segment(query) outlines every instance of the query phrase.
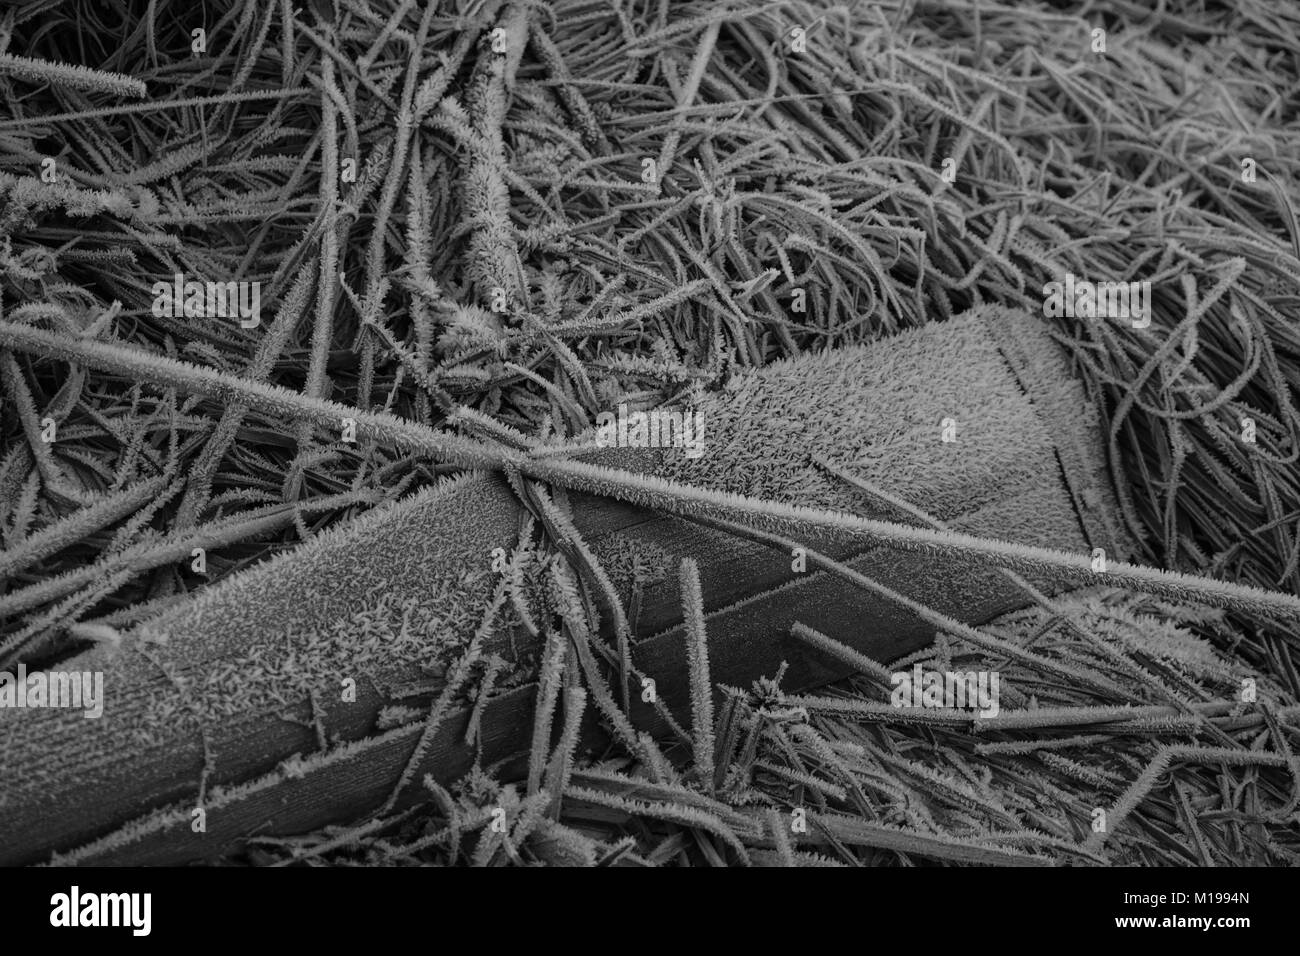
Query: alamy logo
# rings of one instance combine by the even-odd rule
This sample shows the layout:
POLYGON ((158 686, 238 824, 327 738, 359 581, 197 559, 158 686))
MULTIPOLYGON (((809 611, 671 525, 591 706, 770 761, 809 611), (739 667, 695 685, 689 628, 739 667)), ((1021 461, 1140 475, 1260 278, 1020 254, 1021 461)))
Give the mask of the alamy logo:
POLYGON ((1067 273, 1064 282, 1048 282, 1043 287, 1044 300, 1043 313, 1048 317, 1132 319, 1132 327, 1140 329, 1148 328, 1151 320, 1151 293, 1149 281, 1118 282, 1095 282, 1077 279, 1072 273, 1067 273))
POLYGON ((999 700, 999 671, 943 672, 923 669, 917 662, 911 672, 904 671, 891 674, 892 691, 890 701, 892 706, 943 709, 975 709, 982 718, 996 717, 1000 711, 999 700))
POLYGON ((0 670, 0 708, 82 708, 84 718, 98 718, 103 715, 103 672, 38 671, 29 675, 25 665, 20 663, 16 674, 0 670))
POLYGON ((223 318, 238 318, 241 328, 253 328, 260 324, 260 281, 202 282, 185 280, 184 273, 175 273, 172 282, 155 282, 151 290, 154 297, 152 312, 156 317, 223 318))
POLYGON ((704 449, 703 440, 704 428, 703 413, 700 409, 684 410, 655 409, 648 412, 629 412, 627 403, 619 403, 617 414, 608 411, 602 412, 597 416, 596 444, 600 447, 663 448, 682 448, 687 458, 696 459, 702 456, 704 449))
POLYGON ((56 893, 51 898, 50 924, 55 927, 131 927, 135 936, 148 936, 151 931, 151 893, 81 893, 78 886, 73 885, 69 893, 56 893))

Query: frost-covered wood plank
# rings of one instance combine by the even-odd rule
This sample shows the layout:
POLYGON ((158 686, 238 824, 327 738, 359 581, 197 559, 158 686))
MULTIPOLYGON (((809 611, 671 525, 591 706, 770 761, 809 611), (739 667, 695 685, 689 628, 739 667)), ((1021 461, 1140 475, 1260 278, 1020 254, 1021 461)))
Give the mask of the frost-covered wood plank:
POLYGON ((104 673, 103 717, 87 720, 78 709, 25 709, 0 711, 0 862, 28 862, 93 838, 147 811, 177 802, 191 808, 200 804, 200 788, 234 784, 267 772, 295 753, 310 754, 335 741, 355 740, 374 732, 377 714, 401 685, 422 679, 422 667, 470 640, 498 577, 491 570, 493 548, 512 548, 518 533, 519 509, 503 481, 471 474, 378 510, 225 582, 135 630, 116 648, 102 645, 59 666, 60 670, 104 673))
MULTIPOLYGON (((21 862, 100 837, 74 858, 99 861, 210 858, 229 852, 254 832, 288 834, 376 809, 390 795, 420 732, 418 723, 370 740, 395 662, 409 675, 439 647, 463 644, 474 631, 491 590, 491 551, 512 546, 521 511, 502 481, 471 477, 383 510, 218 587, 171 617, 171 644, 142 644, 134 666, 148 690, 127 711, 125 736, 80 740, 75 720, 54 720, 46 751, 58 770, 21 792, 26 837, 7 836, 2 855, 21 862), (296 680, 283 708, 248 701, 249 667, 296 680), (195 807, 204 758, 203 727, 211 754, 208 832, 201 838, 179 824, 195 807), (341 706, 328 702, 345 673, 358 673, 358 703, 341 706), (409 603, 416 617, 416 640, 394 638, 394 613, 409 603), (328 746, 320 749, 308 696, 314 688, 328 746), (195 681, 186 695, 175 690, 176 676, 195 681), (307 755, 278 772, 275 765, 294 754, 307 755), (284 627, 296 607, 304 628, 284 627), (258 816, 277 799, 287 810, 258 816), (120 835, 112 827, 138 816, 120 835)), ((585 456, 586 461, 772 502, 907 521, 896 505, 873 498, 834 473, 852 474, 973 535, 1087 554, 1094 545, 1121 552, 1096 475, 1100 446, 1086 424, 1065 425, 1060 413, 1077 395, 1046 405, 1039 396, 1050 375, 1022 356, 1019 371, 981 316, 968 317, 859 348, 778 364, 748 377, 702 405, 709 452, 692 460, 676 449, 612 449, 585 456), (1093 503, 1082 510, 1075 501, 1082 486, 1093 503), (1060 449, 1068 443, 1076 458, 1065 465, 1060 449)), ((796 555, 643 506, 572 492, 573 520, 633 612, 633 664, 656 680, 660 697, 680 716, 689 707, 676 568, 687 557, 700 566, 714 678, 741 685, 789 663, 785 687, 801 690, 843 676, 844 667, 789 638, 794 621, 828 632, 876 660, 890 660, 932 640, 934 624, 897 603, 869 595, 796 555)), ((962 623, 981 623, 1027 600, 999 571, 921 552, 864 543, 807 525, 797 542, 962 623)), ((520 710, 527 687, 492 700, 482 715, 495 760, 528 746, 530 715, 520 710)), ((467 767, 471 751, 456 734, 469 718, 464 708, 448 713, 418 770, 448 782, 467 767)), ((40 771, 28 732, 28 766, 40 771)), ((633 698, 638 719, 654 716, 633 698)))

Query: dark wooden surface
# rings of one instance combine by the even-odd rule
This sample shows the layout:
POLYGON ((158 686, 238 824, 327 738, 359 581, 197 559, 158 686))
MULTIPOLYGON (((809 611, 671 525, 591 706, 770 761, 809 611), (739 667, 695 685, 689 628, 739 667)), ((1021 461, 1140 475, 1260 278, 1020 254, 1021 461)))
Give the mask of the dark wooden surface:
MULTIPOLYGON (((419 723, 376 735, 375 718, 385 701, 359 662, 357 704, 323 713, 332 748, 319 753, 306 699, 293 699, 206 727, 209 744, 221 757, 211 775, 206 834, 192 833, 189 820, 203 763, 203 743, 192 734, 179 734, 148 750, 133 749, 123 733, 88 745, 81 715, 23 715, 49 724, 49 736, 15 761, 0 726, 0 801, 0 863, 35 863, 55 851, 73 851, 68 859, 89 863, 181 862, 216 859, 237 850, 251 834, 296 834, 330 822, 355 819, 380 806, 401 774, 422 729, 419 723), (44 800, 15 799, 2 780, 48 758, 44 800), (276 766, 298 753, 307 763, 288 778, 276 766)), ((884 663, 931 642, 935 628, 901 606, 863 591, 812 564, 802 574, 791 568, 791 555, 699 524, 617 501, 571 494, 577 529, 598 554, 616 537, 666 554, 670 570, 643 591, 633 650, 634 663, 657 682, 658 693, 683 724, 689 712, 676 564, 688 556, 701 566, 713 680, 741 687, 789 663, 783 687, 798 691, 843 677, 845 668, 790 638, 791 624, 801 621, 884 663)), ((966 623, 978 624, 1025 603, 1024 597, 999 574, 899 550, 835 543, 811 531, 801 544, 835 558, 903 594, 966 623)), ((970 514, 948 516, 950 527, 974 534, 1080 551, 1088 546, 1059 473, 1000 491, 1001 500, 970 514), (1027 516, 1016 497, 1033 493, 1050 505, 1027 516)), ((493 512, 510 515, 441 554, 443 559, 465 560, 514 543, 509 533, 519 509, 502 481, 484 478, 463 493, 483 500, 454 498, 420 514, 423 541, 443 545, 439 519, 450 527, 488 499, 493 512)), ((503 759, 529 747, 532 686, 498 696, 484 709, 484 763, 503 759)), ((462 741, 467 710, 448 715, 419 769, 446 784, 471 766, 474 756, 462 741)), ((612 451, 596 457, 617 465, 655 471, 655 454, 612 451)), ((350 541, 355 561, 400 561, 400 556, 368 556, 364 541, 350 541)), ((138 697, 158 691, 164 678, 154 673, 128 692, 138 697)), ((395 530, 407 520, 399 503, 389 514, 395 530)), ((649 708, 636 701, 633 715, 652 724, 649 708)), ((418 590, 418 583, 393 568, 392 578, 418 590)), ((438 550, 418 559, 436 566, 438 550)), ((195 664, 219 667, 219 659, 195 664)), ((1010 446, 997 454, 1018 455, 1010 446)))

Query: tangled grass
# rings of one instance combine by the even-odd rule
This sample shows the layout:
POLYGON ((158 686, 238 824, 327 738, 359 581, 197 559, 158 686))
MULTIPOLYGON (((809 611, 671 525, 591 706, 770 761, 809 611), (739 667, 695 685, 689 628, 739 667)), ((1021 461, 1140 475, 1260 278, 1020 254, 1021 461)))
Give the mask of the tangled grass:
MULTIPOLYGON (((1294 737, 1295 698, 1266 681, 1257 706, 1247 707, 1234 700, 1245 669, 1214 646, 1231 632, 1220 615, 1096 588, 1055 604, 1013 613, 984 630, 1006 652, 941 633, 934 646, 887 668, 800 624, 794 634, 821 652, 848 659, 860 675, 813 695, 783 693, 780 672, 747 688, 722 687, 721 707, 712 715, 703 625, 690 627, 687 649, 694 674, 690 731, 660 746, 635 737, 598 753, 575 753, 588 694, 558 671, 576 665, 553 634, 548 646, 528 779, 505 783, 478 769, 451 790, 425 778, 433 807, 427 812, 391 814, 298 837, 252 839, 242 859, 259 864, 404 865, 423 863, 598 865, 1053 865, 1295 865, 1300 844, 1295 815, 1300 779, 1288 739, 1294 737), (995 717, 973 720, 970 711, 901 709, 890 704, 890 672, 918 665, 945 671, 1000 671, 1002 701, 1017 705, 995 717), (1061 681, 1061 673, 1086 676, 1088 688, 1061 681), (563 729, 549 747, 561 710, 563 729)), ((695 570, 685 561, 681 573, 689 581, 695 570)))
MULTIPOLYGON (((1127 2, 1009 6, 985 2, 445 2, 181 3, 65 2, 10 6, 0 18, 0 570, 0 663, 54 660, 77 648, 79 625, 124 625, 444 473, 578 436, 617 401, 652 408, 723 387, 735 370, 872 340, 990 303, 1039 312, 1041 286, 1062 276, 1152 282, 1151 326, 1046 318, 1106 426, 1109 466, 1125 520, 1147 563, 1300 595, 1299 234, 1294 201, 1300 152, 1300 15, 1284 6, 1199 0, 1147 11, 1127 2), (150 287, 174 275, 259 282, 271 315, 257 327, 154 315, 150 287), (204 579, 178 558, 198 534, 217 536, 204 579), (291 391, 317 413, 288 420, 275 389, 291 391), (340 419, 379 423, 354 442, 340 440, 340 419), (58 360, 71 352, 121 357, 119 367, 58 360)), ((918 728, 783 695, 778 682, 728 693, 682 756, 653 744, 610 710, 576 616, 561 617, 581 673, 549 682, 562 740, 520 787, 477 774, 456 794, 432 787, 434 813, 258 850, 278 859, 882 862, 1069 859, 1169 862, 1294 861, 1295 634, 1239 612, 1210 620, 1187 608, 1114 594, 1087 605, 1090 641, 1054 618, 1003 625, 1042 654, 1115 671, 1109 691, 1044 687, 1021 657, 1008 681, 1044 709, 1164 706, 1162 717, 1098 720, 1076 754, 1051 721, 979 737, 961 727, 918 728), (1126 645, 1106 610, 1214 640, 1272 689, 1267 708, 1222 714, 1225 680, 1126 645), (576 712, 598 702, 622 752, 576 767, 576 712), (1133 826, 1103 841, 1080 830, 1083 808, 1112 799, 1133 826), (812 813, 811 849, 771 822, 798 803, 812 813), (496 834, 484 808, 509 805, 514 830, 496 834)), ((860 677, 822 696, 868 708, 880 687, 860 677)), ((589 575, 574 568, 553 610, 588 606, 589 575)), ((941 642, 935 654, 1000 656, 941 642)))

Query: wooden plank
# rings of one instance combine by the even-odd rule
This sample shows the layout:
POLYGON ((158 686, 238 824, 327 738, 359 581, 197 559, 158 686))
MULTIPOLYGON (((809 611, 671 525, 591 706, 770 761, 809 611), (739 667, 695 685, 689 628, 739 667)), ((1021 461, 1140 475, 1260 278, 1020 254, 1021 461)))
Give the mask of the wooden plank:
MULTIPOLYGON (((56 862, 69 865, 175 865, 222 858, 241 851, 251 837, 304 833, 336 820, 359 819, 383 806, 412 756, 425 726, 418 722, 311 756, 294 767, 291 773, 272 773, 214 792, 207 808, 204 833, 194 831, 190 806, 178 805, 147 815, 98 840, 60 856, 56 862)), ((484 712, 481 722, 481 761, 485 766, 507 758, 530 733, 536 686, 530 685, 501 694, 484 712)), ((423 794, 419 782, 429 773, 446 780, 461 776, 473 766, 477 754, 463 743, 470 712, 462 708, 443 721, 411 778, 416 783, 393 804, 400 811, 423 794)))
POLYGON ((269 771, 288 756, 319 749, 315 720, 328 740, 354 741, 372 733, 379 709, 389 701, 387 689, 419 678, 445 642, 463 642, 472 634, 497 578, 490 570, 492 548, 514 546, 520 512, 513 495, 499 478, 471 475, 384 509, 220 584, 137 631, 117 650, 102 646, 58 666, 63 670, 104 673, 104 716, 94 720, 67 709, 5 709, 0 718, 0 863, 23 863, 102 835, 138 814, 182 800, 194 806, 207 759, 206 785, 232 784, 269 771), (356 702, 343 700, 343 678, 356 681, 356 702))
MULTIPOLYGON (((101 666, 113 676, 109 710, 102 722, 54 711, 28 712, 0 731, 0 808, 8 824, 0 835, 0 862, 33 862, 49 852, 90 844, 72 856, 85 861, 171 862, 220 857, 254 831, 286 835, 366 812, 391 790, 414 744, 411 727, 372 737, 390 684, 414 675, 420 655, 394 655, 390 640, 350 649, 346 666, 359 685, 354 705, 319 701, 315 715, 331 742, 320 751, 306 693, 275 694, 273 679, 291 661, 310 660, 321 678, 338 679, 334 644, 318 640, 342 615, 370 629, 408 598, 418 604, 449 588, 462 608, 481 608, 488 581, 484 575, 493 547, 511 547, 520 510, 502 481, 479 477, 369 516, 326 540, 226 582, 163 622, 170 644, 140 644, 124 658, 98 651, 64 667, 101 666), (261 693, 234 709, 224 705, 213 673, 259 669, 261 693), (210 826, 205 837, 187 833, 207 746, 210 826), (305 616, 303 632, 288 636, 267 608, 299 606, 305 616), (306 754, 306 775, 282 779, 275 766, 293 754, 306 754), (177 693, 176 678, 193 680, 199 694, 177 693), (196 696, 204 712, 196 722, 190 706, 196 696), (466 590, 462 571, 479 583, 466 590)), ((642 588, 633 660, 658 682, 659 696, 684 718, 687 696, 676 565, 688 556, 700 564, 714 681, 744 685, 789 663, 784 687, 797 691, 841 677, 844 669, 789 639, 795 620, 829 633, 884 663, 931 641, 934 627, 898 605, 870 595, 826 571, 793 569, 790 555, 675 516, 592 496, 571 494, 575 523, 596 554, 647 553, 663 563, 663 575, 642 588)), ((912 476, 907 495, 927 504, 956 531, 1080 551, 1089 546, 1052 442, 1053 438, 1009 367, 990 346, 980 353, 987 367, 951 374, 952 355, 918 353, 918 337, 879 342, 881 376, 894 367, 888 352, 909 349, 923 376, 947 376, 944 402, 966 410, 963 453, 979 466, 916 473, 907 443, 892 443, 871 460, 885 482, 895 468, 912 476), (1007 434, 1022 434, 1024 443, 1006 443, 1007 434)), ((811 532, 799 544, 828 555, 962 622, 978 624, 1025 602, 1001 574, 893 548, 865 547, 811 532)), ((586 458, 650 474, 686 475, 705 487, 737 491, 736 481, 772 481, 797 489, 799 503, 897 519, 889 508, 826 480, 795 448, 751 466, 745 428, 767 427, 715 407, 740 433, 713 433, 715 454, 736 456, 731 470, 715 461, 697 472, 667 451, 611 449, 586 458)), ((494 760, 527 747, 531 697, 513 691, 489 702, 483 717, 494 760)), ((871 380, 872 363, 859 364, 858 401, 873 402, 876 390, 902 405, 881 409, 873 420, 889 433, 915 429, 927 396, 900 394, 895 383, 871 380)), ((468 717, 463 711, 448 719, 421 770, 449 783, 468 767, 469 754, 454 732, 468 717)), ((440 643, 462 643, 477 623, 462 615, 419 650, 426 659, 440 643)), ((653 719, 638 702, 636 717, 653 719)))

